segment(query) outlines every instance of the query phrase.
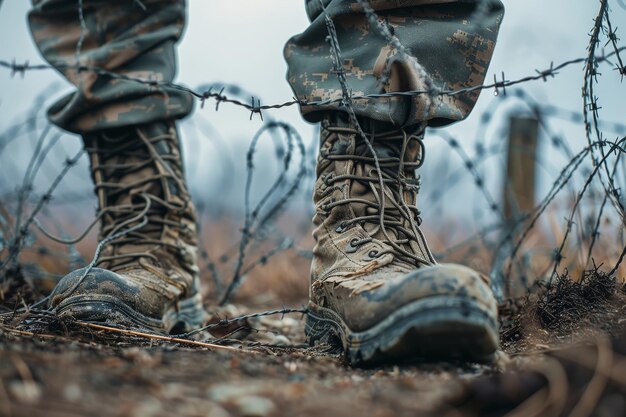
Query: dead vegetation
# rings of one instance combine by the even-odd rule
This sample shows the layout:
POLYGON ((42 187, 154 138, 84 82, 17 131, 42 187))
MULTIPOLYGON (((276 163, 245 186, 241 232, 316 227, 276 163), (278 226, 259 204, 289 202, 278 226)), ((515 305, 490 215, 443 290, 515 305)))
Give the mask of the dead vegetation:
POLYGON ((22 296, 35 294, 30 286, 18 277, 5 281, 0 330, 0 415, 13 416, 50 415, 163 416, 167 415, 196 416, 332 415, 337 416, 369 415, 498 416, 623 415, 626 405, 626 326, 623 319, 626 297, 623 282, 597 268, 574 280, 565 273, 550 286, 537 286, 525 299, 502 306, 502 341, 504 354, 491 365, 414 362, 368 369, 349 368, 339 353, 303 344, 303 314, 256 317, 229 321, 224 318, 250 311, 232 306, 222 310, 212 330, 192 339, 172 338, 75 322, 61 322, 52 315, 34 310, 18 312, 22 296))
MULTIPOLYGON (((626 304, 624 248, 624 125, 602 121, 600 110, 609 101, 597 96, 602 79, 615 83, 625 73, 618 36, 611 23, 612 12, 607 0, 599 0, 599 10, 593 21, 586 56, 538 70, 516 80, 494 77, 494 84, 479 86, 498 96, 482 116, 473 146, 442 131, 432 133, 448 145, 436 160, 429 157, 421 173, 438 181, 426 181, 419 200, 425 211, 424 233, 432 238, 437 258, 466 264, 497 279, 501 288, 511 287, 508 296, 525 295, 505 302, 500 308, 502 353, 492 364, 425 363, 417 361, 368 369, 349 368, 339 353, 323 346, 307 347, 303 335, 311 243, 309 210, 287 210, 287 204, 309 202, 315 162, 315 143, 306 144, 290 125, 269 120, 251 143, 245 158, 227 163, 213 195, 220 196, 233 189, 257 190, 251 179, 272 171, 278 177, 268 191, 260 191, 240 212, 195 197, 199 210, 225 210, 219 215, 202 215, 200 266, 207 309, 213 314, 206 333, 172 337, 61 320, 45 308, 45 296, 64 273, 87 264, 95 249, 94 231, 80 242, 69 237, 83 235, 82 219, 67 207, 83 213, 91 191, 73 187, 84 178, 70 170, 80 163, 81 151, 74 156, 62 149, 60 136, 35 121, 49 92, 43 92, 25 122, 0 131, 0 322, 0 416, 326 416, 599 416, 626 416, 626 304), (541 200, 508 215, 500 204, 511 197, 494 195, 494 165, 486 163, 502 157, 503 128, 497 124, 522 107, 541 129, 536 138, 550 152, 549 188, 541 200), (550 80, 574 65, 584 66, 582 114, 536 101, 522 88, 524 83, 550 80), (562 138, 550 123, 555 119, 579 124, 581 138, 562 138), (458 222, 443 218, 441 214, 461 203, 470 215, 458 222), (232 304, 215 307, 226 287, 237 281, 232 304), (60 244, 43 238, 41 226, 58 234, 60 244), (22 169, 15 164, 15 154, 31 159, 22 169), (257 143, 272 143, 273 150, 258 154, 257 143), (70 171, 70 187, 56 189, 70 171), (229 168, 246 165, 246 171, 233 174, 229 168), (588 269, 594 258, 605 265, 588 269), (234 185, 232 176, 249 178, 234 185)), ((250 97, 216 84, 195 95, 200 99, 241 106, 259 115, 262 108, 248 105, 250 97)), ((0 66, 22 75, 38 66, 0 60, 0 66)), ((209 165, 207 155, 198 155, 198 160, 209 165)), ((452 98, 459 90, 440 94, 452 98)))

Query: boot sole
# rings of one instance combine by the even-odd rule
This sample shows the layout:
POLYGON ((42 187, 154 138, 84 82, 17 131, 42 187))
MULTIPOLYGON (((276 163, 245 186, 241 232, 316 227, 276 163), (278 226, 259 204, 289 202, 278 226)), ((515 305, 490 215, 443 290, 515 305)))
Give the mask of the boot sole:
POLYGON ((177 309, 173 306, 166 312, 161 320, 141 314, 117 298, 105 295, 90 295, 72 296, 59 303, 55 310, 58 317, 69 317, 76 320, 107 325, 119 326, 129 328, 139 328, 151 330, 160 333, 174 334, 187 332, 200 327, 204 322, 206 314, 200 303, 200 294, 180 301, 177 309))
POLYGON ((308 305, 311 311, 307 321, 307 337, 311 345, 321 342, 340 347, 344 350, 347 358, 352 365, 362 365, 368 363, 380 363, 397 362, 402 359, 441 360, 457 360, 481 362, 490 362, 498 348, 498 325, 495 317, 483 306, 476 301, 462 297, 435 296, 416 301, 399 308, 379 323, 367 330, 359 332, 352 331, 336 313, 329 309, 312 304, 308 305))

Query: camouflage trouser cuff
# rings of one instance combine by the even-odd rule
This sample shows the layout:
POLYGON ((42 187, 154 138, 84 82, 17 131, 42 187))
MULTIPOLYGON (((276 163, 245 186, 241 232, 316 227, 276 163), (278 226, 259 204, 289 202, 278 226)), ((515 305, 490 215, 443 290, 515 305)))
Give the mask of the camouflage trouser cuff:
POLYGON ((152 122, 158 120, 182 118, 192 111, 193 99, 188 93, 172 88, 165 88, 107 75, 106 72, 137 79, 170 82, 175 78, 177 65, 175 44, 180 39, 185 23, 186 4, 184 0, 142 0, 142 8, 136 2, 125 0, 85 0, 79 3, 83 6, 82 21, 77 13, 77 0, 33 0, 33 8, 29 14, 29 24, 35 41, 44 58, 61 72, 76 87, 76 91, 55 103, 49 111, 50 121, 69 131, 80 133, 152 122), (89 68, 98 68, 100 73, 86 69, 77 71, 76 65, 89 68))
POLYGON ((184 118, 193 110, 194 102, 193 97, 188 93, 171 88, 158 88, 146 86, 132 81, 127 81, 115 87, 124 91, 124 97, 118 100, 106 100, 101 104, 91 102, 78 92, 67 95, 52 105, 48 111, 48 117, 52 123, 68 131, 76 133, 85 133, 102 130, 149 123, 162 120, 171 120, 184 118))
POLYGON ((353 109, 357 115, 402 126, 426 123, 439 126, 461 120, 469 115, 479 95, 479 89, 454 95, 439 95, 438 90, 458 90, 482 84, 491 59, 504 9, 500 0, 481 2, 477 0, 370 0, 369 5, 375 14, 367 14, 359 2, 352 0, 324 0, 325 12, 317 0, 308 0, 307 7, 311 24, 304 32, 291 38, 284 49, 284 55, 289 67, 288 80, 300 102, 312 103, 301 107, 302 114, 308 121, 318 121, 327 111, 345 111, 343 87, 340 83, 331 47, 326 15, 331 16, 341 55, 341 67, 347 88, 353 96, 412 91, 416 94, 402 96, 353 99, 353 109))
MULTIPOLYGON (((383 97, 354 100, 354 109, 357 115, 398 125, 428 124, 441 125, 464 119, 472 111, 480 90, 468 90, 462 94, 448 95, 430 94, 441 89, 459 90, 483 84, 504 10, 500 0, 372 0, 368 2, 377 15, 369 18, 359 3, 352 0, 323 0, 326 12, 332 18, 342 55, 342 67, 349 89, 354 96, 413 91, 427 92, 403 97, 383 97)), ((185 0, 143 0, 145 11, 129 0, 84 0, 84 28, 79 21, 75 0, 33 0, 35 5, 28 18, 33 36, 44 58, 59 69, 78 90, 53 105, 49 115, 54 123, 70 131, 83 132, 183 117, 192 110, 193 98, 186 93, 172 88, 158 88, 131 81, 125 81, 87 71, 76 72, 74 65, 94 67, 136 78, 173 81, 176 71, 175 43, 181 36, 185 20, 185 0)), ((317 104, 301 106, 302 115, 310 121, 319 120, 327 111, 346 111, 341 102, 343 94, 328 41, 327 21, 318 0, 308 0, 307 7, 311 24, 304 32, 290 39, 283 51, 289 67, 288 80, 299 101, 317 104)))

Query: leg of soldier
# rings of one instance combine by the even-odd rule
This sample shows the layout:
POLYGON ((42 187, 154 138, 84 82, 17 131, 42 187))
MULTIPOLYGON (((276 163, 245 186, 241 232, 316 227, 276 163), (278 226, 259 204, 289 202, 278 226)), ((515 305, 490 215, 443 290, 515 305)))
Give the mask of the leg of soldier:
POLYGON ((182 34, 185 20, 185 0, 144 0, 137 2, 130 0, 33 0, 34 6, 29 15, 29 24, 35 41, 44 58, 77 87, 76 91, 54 104, 49 111, 50 121, 67 130, 81 133, 184 117, 192 110, 193 101, 190 95, 174 89, 153 86, 125 80, 87 70, 77 71, 76 66, 93 67, 125 76, 158 81, 172 81, 176 72, 175 44, 182 34), (83 10, 79 11, 80 3, 83 10))
POLYGON ((310 307, 312 312, 307 328, 309 342, 325 341, 339 344, 352 362, 374 361, 401 356, 435 356, 483 359, 491 357, 498 347, 497 306, 488 278, 464 266, 436 263, 419 228, 422 221, 416 203, 419 181, 414 171, 423 163, 424 149, 423 135, 426 125, 439 126, 465 119, 478 97, 479 91, 450 96, 436 94, 439 89, 459 89, 478 85, 483 82, 491 57, 504 8, 499 0, 478 1, 460 0, 370 0, 367 9, 357 0, 306 0, 311 26, 288 41, 284 53, 289 66, 288 79, 299 100, 318 103, 302 105, 300 110, 308 121, 322 121, 320 148, 314 197, 316 208, 314 237, 316 242, 311 273, 310 307), (343 93, 337 72, 334 68, 326 15, 332 19, 341 53, 341 61, 348 91, 354 96, 352 116, 341 100, 343 93), (416 91, 424 93, 393 97, 357 98, 363 95, 416 91))
POLYGON ((49 305, 59 316, 171 332, 188 330, 201 324, 204 316, 197 284, 195 212, 184 179, 179 140, 174 120, 186 116, 192 110, 192 97, 174 89, 141 84, 104 73, 99 69, 130 77, 171 82, 176 72, 175 44, 181 35, 185 19, 185 2, 180 0, 36 0, 28 18, 33 36, 44 58, 76 86, 76 91, 55 103, 49 111, 50 120, 62 128, 82 134, 90 158, 91 170, 99 206, 100 231, 99 240, 105 242, 95 267, 72 272, 61 280, 51 295, 49 305), (78 71, 77 66, 88 67, 78 71))

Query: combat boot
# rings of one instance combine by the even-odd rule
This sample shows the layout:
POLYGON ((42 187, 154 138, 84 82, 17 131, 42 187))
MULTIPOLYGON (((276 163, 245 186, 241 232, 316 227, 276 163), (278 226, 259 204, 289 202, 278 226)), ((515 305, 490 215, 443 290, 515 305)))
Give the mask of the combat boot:
POLYGON ((306 332, 310 343, 324 342, 341 346, 352 364, 375 361, 396 360, 402 357, 483 360, 490 358, 498 346, 497 304, 487 277, 465 266, 450 264, 437 264, 419 227, 422 221, 416 203, 420 182, 414 171, 424 162, 423 129, 399 129, 369 120, 362 120, 361 124, 367 140, 360 136, 356 128, 338 113, 323 120, 314 197, 316 207, 314 236, 315 242, 310 291, 310 312, 306 332))
POLYGON ((205 317, 198 286, 196 218, 194 209, 184 179, 179 140, 173 121, 150 124, 88 134, 83 137, 90 159, 91 172, 98 201, 98 218, 100 222, 100 231, 94 265, 70 273, 59 282, 50 297, 49 306, 58 316, 128 327, 140 327, 160 332, 179 333, 200 327, 205 317))

